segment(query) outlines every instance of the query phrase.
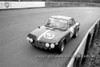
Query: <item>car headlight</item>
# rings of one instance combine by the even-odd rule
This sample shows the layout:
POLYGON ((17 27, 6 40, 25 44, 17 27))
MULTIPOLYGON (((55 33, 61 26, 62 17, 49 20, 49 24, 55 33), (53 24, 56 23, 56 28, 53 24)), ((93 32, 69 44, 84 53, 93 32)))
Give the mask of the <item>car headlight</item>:
POLYGON ((48 47, 49 47, 49 43, 46 43, 45 46, 48 47))
POLYGON ((27 36, 27 40, 31 42, 33 42, 33 39, 28 37, 27 36))
POLYGON ((31 37, 29 41, 32 42, 33 42, 33 39, 31 37))
POLYGON ((55 45, 58 45, 58 43, 55 43, 55 45))
POLYGON ((53 44, 51 44, 50 47, 53 48, 56 46, 53 44))
POLYGON ((30 39, 28 36, 27 38, 28 42, 30 39))

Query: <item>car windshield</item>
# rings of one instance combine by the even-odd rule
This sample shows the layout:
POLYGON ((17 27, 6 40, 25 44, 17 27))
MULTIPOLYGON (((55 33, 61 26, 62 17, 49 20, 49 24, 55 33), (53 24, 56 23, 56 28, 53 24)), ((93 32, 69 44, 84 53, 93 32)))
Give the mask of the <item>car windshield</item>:
POLYGON ((50 18, 49 19, 46 25, 48 27, 59 29, 64 30, 68 29, 67 28, 67 24, 66 26, 67 21, 63 19, 50 18))

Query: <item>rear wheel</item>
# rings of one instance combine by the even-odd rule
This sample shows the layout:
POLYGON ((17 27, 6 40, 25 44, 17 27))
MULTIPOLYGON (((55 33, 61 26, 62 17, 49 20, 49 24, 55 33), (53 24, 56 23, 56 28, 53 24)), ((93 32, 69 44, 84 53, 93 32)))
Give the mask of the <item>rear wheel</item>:
POLYGON ((73 38, 76 38, 78 34, 78 31, 74 33, 73 38))

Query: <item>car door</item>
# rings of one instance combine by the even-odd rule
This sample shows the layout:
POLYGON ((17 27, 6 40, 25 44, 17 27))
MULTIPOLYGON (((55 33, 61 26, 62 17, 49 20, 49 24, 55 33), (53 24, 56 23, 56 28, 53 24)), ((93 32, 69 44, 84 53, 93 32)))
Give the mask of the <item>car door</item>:
POLYGON ((75 29, 75 23, 72 18, 71 20, 70 18, 69 22, 69 26, 70 34, 70 38, 74 35, 75 29))
POLYGON ((63 37, 66 39, 66 43, 70 38, 70 34, 69 29, 69 25, 68 21, 66 21, 66 25, 67 29, 65 32, 65 36, 63 37))
POLYGON ((79 30, 79 23, 78 26, 74 19, 72 19, 72 20, 74 24, 74 32, 78 32, 79 30))

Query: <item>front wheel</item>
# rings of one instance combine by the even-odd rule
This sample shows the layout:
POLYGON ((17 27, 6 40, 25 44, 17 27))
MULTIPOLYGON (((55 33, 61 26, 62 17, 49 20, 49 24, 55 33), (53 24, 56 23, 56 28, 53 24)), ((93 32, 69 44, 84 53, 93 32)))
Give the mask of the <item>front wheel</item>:
POLYGON ((64 51, 65 45, 63 40, 58 46, 58 51, 57 49, 58 53, 62 53, 64 51))

